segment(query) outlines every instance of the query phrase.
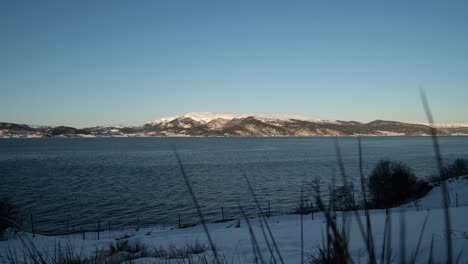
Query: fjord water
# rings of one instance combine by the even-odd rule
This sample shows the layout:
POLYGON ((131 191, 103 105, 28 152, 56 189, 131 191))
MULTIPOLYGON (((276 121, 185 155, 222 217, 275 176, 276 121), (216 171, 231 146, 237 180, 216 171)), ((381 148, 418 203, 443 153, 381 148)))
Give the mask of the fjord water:
MULTIPOLYGON (((37 230, 63 230, 67 227, 94 227, 99 218, 107 226, 109 220, 113 229, 140 226, 158 226, 177 225, 180 215, 182 223, 196 223, 198 219, 192 201, 178 167, 174 153, 176 148, 207 219, 212 221, 221 219, 221 207, 226 218, 239 216, 238 209, 239 204, 253 215, 255 207, 242 175, 245 171, 251 181, 262 207, 266 208, 269 201, 273 215, 291 213, 299 203, 302 185, 311 199, 310 183, 315 176, 320 179, 325 193, 334 173, 340 180, 334 138, 326 137, 306 138, 56 138, 30 139, 0 139, 0 198, 10 198, 26 216, 32 213, 37 230)), ((390 159, 404 162, 413 168, 418 177, 429 177, 437 171, 430 137, 363 137, 362 141, 364 173, 368 174, 379 159, 390 159)), ((356 182, 359 174, 357 137, 343 137, 338 139, 348 177, 356 182)), ((457 158, 468 158, 468 137, 439 137, 444 162, 451 162, 457 158)))

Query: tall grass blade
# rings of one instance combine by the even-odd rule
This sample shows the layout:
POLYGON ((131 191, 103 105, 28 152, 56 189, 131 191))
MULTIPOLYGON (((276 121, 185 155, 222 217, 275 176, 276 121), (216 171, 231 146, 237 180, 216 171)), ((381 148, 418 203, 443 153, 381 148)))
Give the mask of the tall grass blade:
POLYGON ((405 216, 404 211, 402 212, 400 212, 400 244, 399 242, 400 250, 400 262, 401 264, 405 264, 406 262, 406 231, 405 216))
POLYGON ((301 200, 300 204, 301 208, 301 212, 300 217, 301 217, 300 222, 300 229, 301 235, 300 233, 301 243, 301 264, 305 263, 304 262, 304 230, 303 221, 303 209, 304 211, 303 204, 304 200, 303 198, 303 194, 304 184, 302 184, 301 191, 301 200))
POLYGON ((178 152, 174 149, 175 154, 179 168, 180 172, 182 175, 184 179, 185 183, 192 198, 194 204, 196 208, 200 221, 202 225, 211 249, 214 255, 214 260, 216 264, 221 264, 221 263, 218 256, 217 250, 212 239, 205 221, 203 213, 199 204, 196 196, 192 188, 187 174, 186 173, 178 152))
MULTIPOLYGON (((277 263, 273 250, 272 245, 271 245, 269 240, 265 231, 265 226, 268 225, 268 224, 262 210, 260 205, 256 197, 254 192, 252 195, 254 198, 255 203, 257 207, 258 213, 257 211, 258 218, 261 220, 259 221, 263 237, 267 245, 268 251, 269 249, 271 259, 270 260, 275 264, 277 263)), ((247 176, 245 172, 244 171, 244 174, 243 174, 246 179, 247 176)), ((248 185, 250 185, 250 182, 248 182, 248 185)))
POLYGON ((384 231, 382 245, 381 254, 380 263, 384 264, 386 249, 386 245, 388 233, 389 215, 387 215, 385 219, 384 231))
POLYGON ((25 239, 22 237, 24 236, 19 236, 20 240, 23 245, 27 250, 31 261, 36 264, 47 264, 45 256, 43 256, 32 241, 26 236, 26 242, 25 239))
POLYGON ((239 204, 239 209, 248 226, 250 236, 253 248, 254 254, 256 257, 258 256, 261 263, 265 263, 259 247, 259 245, 254 232, 253 231, 251 224, 247 216, 241 206, 239 204))
POLYGON ((419 252, 420 247, 422 240, 422 239, 425 229, 428 219, 430 213, 428 212, 426 216, 422 227, 420 233, 418 240, 417 246, 414 254, 412 258, 410 263, 415 263, 419 252))
POLYGON ((391 212, 389 209, 388 220, 388 229, 387 233, 388 233, 386 245, 386 254, 385 252, 386 259, 386 263, 390 264, 391 263, 392 253, 392 247, 391 243, 392 239, 392 221, 391 212))
POLYGON ((280 263, 284 264, 284 262, 274 237, 267 221, 265 217, 262 209, 257 198, 255 193, 249 180, 246 173, 244 171, 243 176, 246 181, 247 185, 256 205, 258 210, 262 216, 261 219, 264 223, 269 235, 272 242, 274 248, 278 256, 280 263))
MULTIPOLYGON (((434 126, 433 118, 426 95, 423 89, 421 87, 420 93, 423 105, 430 127, 432 141, 438 167, 440 175, 443 175, 444 167, 441 153, 437 135, 437 130, 434 126)), ((446 234, 450 234, 451 230, 451 220, 448 199, 448 192, 446 182, 442 180, 441 184, 443 204, 444 208, 445 224, 445 228, 446 234)), ((446 245, 447 263, 449 264, 453 263, 453 256, 452 241, 450 236, 448 235, 446 245)))
POLYGON ((426 263, 431 264, 433 263, 433 249, 434 239, 434 235, 433 233, 431 240, 429 252, 428 262, 426 263))
MULTIPOLYGON (((360 218, 358 211, 354 210, 353 210, 355 217, 357 220, 358 226, 362 237, 365 242, 366 240, 366 248, 369 256, 373 255, 375 256, 375 254, 370 252, 372 252, 374 247, 373 242, 373 240, 369 241, 369 236, 366 232, 363 224, 360 218)), ((337 159, 338 166, 340 170, 340 173, 342 177, 343 184, 344 186, 348 186, 347 177, 342 157, 341 152, 341 148, 337 139, 336 137, 334 140, 337 159)), ((375 260, 375 257, 369 260, 373 264, 375 260)), ((366 216, 369 216, 368 212, 366 216)), ((370 224, 370 220, 369 218, 369 222, 370 224)))
MULTIPOLYGON (((358 137, 358 145, 359 167, 359 171, 361 184, 361 188, 363 196, 365 209, 366 219, 366 223, 367 241, 370 263, 374 264, 378 261, 376 259, 374 245, 372 232, 372 228, 369 211, 368 205, 367 192, 363 171, 363 165, 362 150, 361 137, 358 137)), ((385 240, 385 234, 384 236, 384 242, 385 240)))
POLYGON ((327 224, 327 234, 332 237, 329 240, 329 245, 327 246, 327 250, 330 250, 332 242, 334 251, 332 252, 329 251, 327 254, 329 259, 331 259, 331 253, 335 254, 335 256, 337 263, 352 263, 352 259, 349 256, 348 248, 346 243, 346 239, 340 234, 339 229, 333 217, 330 213, 324 206, 322 201, 320 197, 316 197, 317 205, 321 211, 323 211, 326 218, 327 224), (331 230, 331 233, 328 231, 331 230))
POLYGON ((458 264, 463 254, 463 250, 460 250, 459 254, 457 256, 455 263, 458 264))
POLYGON ((274 254, 273 250, 266 233, 263 221, 262 219, 264 216, 263 217, 259 211, 258 216, 260 225, 263 237, 266 243, 268 249, 270 253, 270 258, 271 256, 270 263, 272 260, 274 264, 278 263, 277 262, 275 257, 274 254))

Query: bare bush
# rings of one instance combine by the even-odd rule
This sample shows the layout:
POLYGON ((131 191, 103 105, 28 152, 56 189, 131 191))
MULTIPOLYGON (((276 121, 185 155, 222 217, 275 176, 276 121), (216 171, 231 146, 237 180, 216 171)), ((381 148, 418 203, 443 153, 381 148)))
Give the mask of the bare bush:
POLYGON ((395 206, 407 201, 415 199, 420 197, 427 193, 431 188, 426 181, 418 179, 411 168, 400 162, 385 160, 380 160, 372 171, 369 180, 369 189, 373 205, 378 208, 386 208, 395 206))
POLYGON ((338 186, 334 188, 333 187, 333 192, 330 198, 331 199, 331 203, 334 210, 351 210, 356 208, 355 203, 353 185, 344 185, 342 186, 338 186))
POLYGON ((445 166, 442 170, 441 174, 439 175, 432 176, 430 180, 432 182, 438 182, 444 180, 461 176, 468 174, 468 160, 459 158, 455 160, 452 164, 445 166))
POLYGON ((21 223, 22 222, 22 218, 21 216, 14 205, 9 200, 5 199, 0 199, 0 240, 2 240, 6 239, 5 232, 8 228, 14 228, 18 227, 21 223))

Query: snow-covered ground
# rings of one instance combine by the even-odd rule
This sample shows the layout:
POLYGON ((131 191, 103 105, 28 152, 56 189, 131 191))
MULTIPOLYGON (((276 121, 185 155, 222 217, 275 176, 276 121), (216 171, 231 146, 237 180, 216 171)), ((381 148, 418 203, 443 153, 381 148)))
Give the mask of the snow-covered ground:
MULTIPOLYGON (((109 250, 111 243, 117 243, 116 239, 127 240, 130 245, 138 243, 145 245, 150 250, 161 247, 168 248, 172 245, 180 248, 197 240, 208 246, 207 240, 202 225, 184 229, 167 228, 169 229, 152 228, 133 230, 104 232, 100 234, 100 240, 96 239, 97 233, 87 233, 85 241, 80 234, 57 237, 37 236, 33 238, 30 233, 20 233, 9 240, 0 242, 0 254, 5 255, 9 252, 15 252, 19 256, 25 252, 20 236, 26 241, 32 241, 39 250, 45 252, 54 252, 59 244, 63 246, 69 245, 82 254, 92 254, 98 249, 109 250)), ((444 217, 444 211, 442 207, 441 186, 436 186, 428 195, 419 200, 418 211, 413 202, 390 210, 392 255, 395 263, 400 261, 400 223, 404 223, 405 230, 403 239, 406 256, 409 260, 416 248, 424 221, 428 217, 427 224, 423 234, 419 256, 416 263, 427 263, 429 255, 431 241, 433 237, 433 254, 435 263, 442 263, 446 261, 446 246, 447 236, 445 232, 444 217)), ((248 226, 243 219, 239 228, 235 228, 237 221, 208 224, 209 230, 219 252, 228 263, 253 263, 254 256, 248 226)), ((460 263, 468 263, 468 175, 447 181, 447 185, 450 195, 451 232, 450 236, 453 242, 453 256, 461 255, 460 263), (455 204, 458 195, 458 208, 455 204)), ((274 216, 267 220, 285 263, 301 263, 301 215, 274 216)), ((326 224, 324 217, 321 213, 316 213, 313 220, 311 214, 303 216, 305 262, 322 244, 322 237, 326 224)), ((338 213, 338 222, 341 223, 341 217, 346 214, 350 222, 349 242, 350 246, 350 254, 355 261, 366 263, 367 253, 366 246, 357 224, 357 217, 354 212, 338 213)), ((378 258, 380 255, 383 242, 386 215, 385 210, 373 210, 369 213, 372 224, 373 237, 378 258)), ((249 219, 265 261, 270 263, 270 253, 262 232, 259 219, 249 219)), ((134 263, 181 263, 176 260, 167 261, 152 257, 135 259, 134 263)), ((361 221, 365 221, 364 211, 357 211, 361 221)), ((212 255, 209 251, 204 254, 212 255)))

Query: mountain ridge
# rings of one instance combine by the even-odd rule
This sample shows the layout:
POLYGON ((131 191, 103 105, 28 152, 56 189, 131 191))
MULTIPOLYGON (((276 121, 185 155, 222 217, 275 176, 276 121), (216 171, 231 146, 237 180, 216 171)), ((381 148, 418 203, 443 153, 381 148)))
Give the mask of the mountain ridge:
POLYGON ((240 118, 255 117, 270 120, 286 120, 291 119, 304 120, 318 122, 333 122, 328 120, 323 120, 307 116, 299 115, 279 115, 257 114, 243 114, 237 113, 215 112, 190 112, 180 116, 173 116, 165 117, 152 121, 145 123, 148 124, 155 124, 172 121, 173 120, 182 117, 186 118, 190 118, 194 120, 199 122, 201 121, 207 123, 213 120, 218 119, 228 119, 240 118))
MULTIPOLYGON (((148 122, 140 126, 96 126, 79 129, 65 126, 51 127, 44 126, 36 127, 20 124, 0 122, 0 137, 54 137, 58 136, 73 137, 164 137, 173 136, 198 137, 296 137, 319 136, 419 136, 430 135, 431 127, 423 123, 409 123, 385 120, 376 120, 366 123, 356 121, 326 120, 300 115, 262 115, 214 112, 191 112, 183 115, 162 118, 148 122)), ((457 125, 446 124, 435 126, 438 134, 445 136, 468 135, 468 125, 461 124, 457 125)))

